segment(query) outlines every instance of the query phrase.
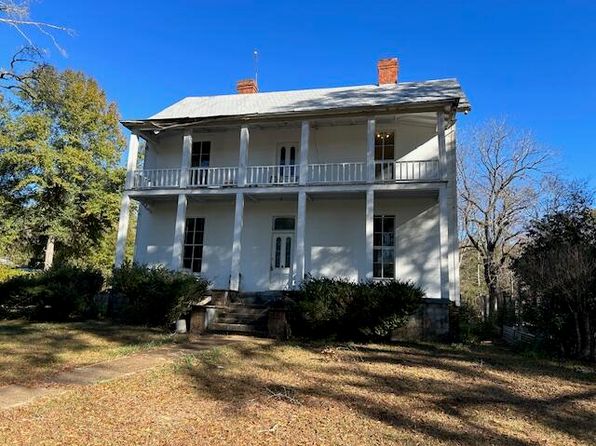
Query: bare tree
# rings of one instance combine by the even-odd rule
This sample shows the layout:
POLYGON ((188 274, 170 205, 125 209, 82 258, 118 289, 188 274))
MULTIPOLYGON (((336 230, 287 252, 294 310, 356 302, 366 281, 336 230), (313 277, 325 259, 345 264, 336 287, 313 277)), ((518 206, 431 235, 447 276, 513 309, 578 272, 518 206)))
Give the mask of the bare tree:
POLYGON ((54 34, 56 32, 62 32, 72 35, 73 31, 67 27, 40 21, 32 20, 30 16, 30 2, 26 0, 0 0, 0 23, 12 28, 24 39, 24 46, 17 51, 7 67, 0 66, 0 87, 10 90, 15 90, 26 94, 30 94, 26 87, 27 81, 31 79, 32 68, 43 63, 43 57, 46 52, 43 47, 35 43, 34 33, 38 32, 51 41, 53 46, 59 51, 62 56, 66 56, 66 52, 59 44, 54 34))
POLYGON ((535 141, 529 133, 518 132, 509 126, 505 120, 492 120, 466 133, 459 146, 458 164, 459 213, 461 221, 463 248, 476 250, 481 257, 483 277, 488 292, 489 302, 489 312, 494 313, 500 301, 501 293, 499 279, 504 268, 508 264, 517 248, 526 223, 532 214, 539 201, 539 182, 542 176, 542 171, 550 157, 549 153, 535 141))

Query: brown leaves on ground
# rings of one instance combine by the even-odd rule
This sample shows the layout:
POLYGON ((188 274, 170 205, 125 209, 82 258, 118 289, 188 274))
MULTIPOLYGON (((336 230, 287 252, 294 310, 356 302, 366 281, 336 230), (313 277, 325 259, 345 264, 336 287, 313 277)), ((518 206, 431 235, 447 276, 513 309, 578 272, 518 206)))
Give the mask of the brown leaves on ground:
POLYGON ((0 412, 0 438, 8 444, 172 445, 177 444, 215 445, 390 445, 478 445, 589 445, 596 439, 596 391, 593 368, 580 370, 515 355, 490 345, 471 350, 438 345, 294 345, 262 340, 248 340, 237 345, 210 349, 199 354, 183 356, 173 364, 123 379, 70 391, 58 397, 42 400, 31 406, 0 412))

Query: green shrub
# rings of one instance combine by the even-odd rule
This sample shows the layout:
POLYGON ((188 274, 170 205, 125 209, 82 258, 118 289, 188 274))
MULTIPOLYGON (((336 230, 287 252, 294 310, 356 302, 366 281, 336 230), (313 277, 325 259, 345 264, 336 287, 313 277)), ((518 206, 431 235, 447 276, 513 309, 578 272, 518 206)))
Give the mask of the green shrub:
POLYGON ((12 278, 26 274, 25 272, 19 269, 10 267, 5 265, 0 265, 0 283, 6 282, 7 281, 12 278))
POLYGON ((122 267, 114 269, 111 280, 112 291, 113 295, 122 299, 124 303, 113 311, 113 316, 126 323, 132 324, 154 326, 165 326, 174 321, 189 310, 191 304, 197 302, 206 294, 209 284, 207 280, 187 273, 173 271, 161 266, 155 267, 126 263, 122 267))
POLYGON ((71 318, 85 318, 94 317, 96 313, 94 298, 103 286, 103 278, 100 272, 91 269, 62 266, 58 266, 42 272, 16 276, 0 284, 0 305, 5 316, 27 317, 38 320, 59 321, 71 318))
POLYGON ((412 283, 396 280, 375 282, 371 281, 357 283, 342 279, 316 278, 308 277, 294 294, 291 315, 291 321, 297 334, 315 338, 370 339, 387 337, 393 330, 405 324, 409 316, 414 313, 419 306, 424 295, 424 291, 412 283))

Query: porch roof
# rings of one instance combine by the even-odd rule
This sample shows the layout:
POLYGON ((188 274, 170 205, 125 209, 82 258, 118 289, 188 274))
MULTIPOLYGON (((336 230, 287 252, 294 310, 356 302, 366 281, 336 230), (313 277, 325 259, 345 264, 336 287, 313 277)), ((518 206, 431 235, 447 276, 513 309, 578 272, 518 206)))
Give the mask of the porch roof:
POLYGON ((449 103, 457 107, 457 111, 469 111, 471 107, 457 79, 442 79, 419 82, 406 82, 389 85, 372 85, 273 92, 261 92, 254 94, 237 94, 184 98, 147 119, 122 121, 127 128, 163 128, 193 122, 241 119, 273 118, 288 115, 316 114, 325 112, 338 113, 362 110, 388 108, 418 108, 435 104, 449 103))

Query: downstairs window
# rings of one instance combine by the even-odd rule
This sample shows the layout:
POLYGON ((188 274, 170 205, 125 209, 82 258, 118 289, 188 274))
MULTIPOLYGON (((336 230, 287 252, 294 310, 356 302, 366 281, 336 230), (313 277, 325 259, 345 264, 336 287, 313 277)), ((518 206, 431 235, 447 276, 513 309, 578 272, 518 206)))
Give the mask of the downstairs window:
POLYGON ((185 227, 184 246, 183 267, 195 273, 201 273, 202 264, 203 244, 205 220, 204 218, 187 218, 185 227))
POLYGON ((376 279, 391 279, 395 278, 395 216, 374 216, 373 237, 373 277, 376 279))

